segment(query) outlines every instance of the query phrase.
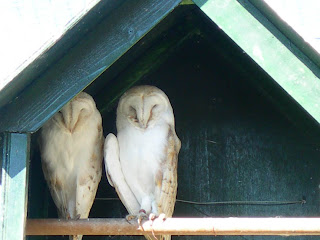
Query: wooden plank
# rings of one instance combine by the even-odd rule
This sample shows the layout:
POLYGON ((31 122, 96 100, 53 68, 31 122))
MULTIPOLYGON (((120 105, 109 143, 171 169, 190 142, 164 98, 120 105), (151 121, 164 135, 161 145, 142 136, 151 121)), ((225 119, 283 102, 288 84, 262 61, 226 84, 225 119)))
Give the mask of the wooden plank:
POLYGON ((194 25, 188 24, 184 24, 184 26, 176 26, 171 28, 169 32, 164 33, 165 37, 165 41, 157 41, 157 43, 149 48, 145 53, 140 56, 139 61, 135 61, 135 64, 133 64, 127 68, 117 76, 111 84, 107 84, 102 91, 100 91, 96 97, 97 105, 102 115, 109 111, 114 107, 121 95, 136 83, 143 79, 146 75, 150 74, 157 69, 180 47, 185 41, 191 38, 195 35, 199 33, 198 29, 194 28, 194 25))
POLYGON ((0 27, 6 38, 1 40, 0 51, 2 57, 0 61, 2 68, 0 71, 0 91, 7 84, 23 69, 38 57, 42 53, 52 46, 56 42, 57 42, 66 31, 71 28, 93 7, 101 0, 85 0, 80 2, 76 0, 66 0, 56 5, 49 0, 43 0, 37 4, 28 4, 21 1, 14 2, 10 1, 1 5, 2 13, 0 19, 0 27), (7 18, 14 19, 14 21, 6 21, 7 18))
POLYGON ((170 218, 163 220, 159 218, 153 221, 145 221, 140 227, 136 221, 129 222, 125 219, 101 219, 84 219, 74 220, 50 219, 30 219, 27 221, 26 232, 27 235, 74 235, 78 234, 85 235, 141 235, 150 234, 158 235, 162 234, 179 235, 211 235, 215 236, 220 235, 274 235, 287 236, 310 235, 320 235, 320 218, 170 218))
MULTIPOLYGON (((254 12, 255 8, 248 2, 233 0, 228 1, 220 0, 193 0, 209 18, 213 21, 262 68, 300 105, 320 124, 320 110, 319 106, 320 98, 320 82, 318 77, 319 69, 316 68, 312 71, 291 52, 279 39, 285 37, 270 24, 268 28, 262 25, 255 17, 260 18, 264 16, 257 14, 253 17, 246 9, 250 9, 254 12)), ((291 42, 287 40, 287 45, 290 46, 291 42)))
POLYGON ((79 43, 67 53, 67 55, 54 65, 10 104, 0 111, 0 115, 3 116, 0 120, 0 131, 23 132, 33 132, 40 128, 44 122, 48 120, 51 116, 95 79, 149 31, 162 19, 177 6, 178 6, 181 0, 165 0, 161 1, 151 0, 139 0, 135 1, 127 1, 117 9, 79 43))
MULTIPOLYGON (((303 2, 300 0, 289 0, 291 1, 283 0, 276 0, 278 1, 270 0, 259 1, 264 3, 262 4, 267 4, 275 11, 277 16, 278 16, 294 29, 294 31, 303 37, 304 41, 311 45, 319 54, 320 52, 320 30, 319 26, 320 20, 320 16, 318 13, 318 9, 320 9, 320 2, 316 0, 308 0, 307 2, 303 2)), ((257 0, 252 1, 259 2, 257 0)))
MULTIPOLYGON (((312 63, 317 65, 317 67, 320 67, 320 44, 318 49, 313 48, 313 47, 306 43, 304 33, 300 32, 298 36, 296 29, 293 27, 295 26, 290 26, 290 22, 286 22, 285 19, 278 15, 279 9, 272 8, 268 4, 269 1, 254 0, 250 0, 250 1, 268 20, 270 22, 274 25, 288 38, 292 41, 291 47, 291 51, 292 51, 308 66, 312 65, 312 63), (299 53, 300 50, 303 54, 301 56, 299 53), (298 49, 294 49, 296 45, 298 49), (303 55, 308 56, 303 58, 303 55)), ((299 8, 296 0, 296 3, 282 5, 285 6, 292 9, 299 8)), ((305 22, 303 23, 303 18, 301 15, 299 16, 296 15, 296 17, 300 18, 299 24, 306 24, 305 22)), ((310 15, 312 16, 308 16, 309 20, 313 18, 318 18, 318 14, 310 15)), ((307 14, 307 9, 300 9, 304 14, 305 17, 307 14)), ((306 4, 300 4, 301 7, 309 7, 312 5, 306 4)), ((317 24, 317 20, 312 23, 317 24)), ((311 34, 315 34, 315 32, 310 32, 311 34)), ((314 40, 320 42, 320 39, 314 40)))
POLYGON ((1 190, 0 201, 2 209, 0 216, 1 229, 0 234, 0 240, 20 240, 24 238, 24 231, 27 212, 27 207, 26 209, 28 186, 27 188, 29 154, 30 144, 30 134, 5 133, 1 135, 2 154, 1 156, 3 161, 2 164, 1 185, 0 186, 1 190))
MULTIPOLYGON (((90 5, 95 4, 96 0, 92 1, 89 6, 76 17, 67 24, 66 28, 61 31, 62 27, 57 27, 54 29, 50 23, 48 26, 48 20, 43 18, 48 18, 58 20, 60 24, 64 21, 59 17, 51 15, 54 14, 59 15, 60 13, 55 9, 48 10, 46 4, 49 4, 49 0, 41 1, 41 8, 38 3, 31 5, 42 14, 36 20, 41 27, 51 30, 47 31, 56 34, 55 29, 59 28, 58 36, 54 36, 45 43, 40 45, 38 51, 24 63, 21 67, 14 72, 11 77, 8 76, 7 80, 10 81, 4 88, 0 90, 0 108, 2 107, 14 99, 25 87, 29 85, 41 75, 50 68, 51 65, 55 63, 64 56, 67 51, 78 43, 92 28, 103 20, 114 9, 121 5, 126 0, 108 0, 100 1, 93 7, 90 5), (46 11, 50 12, 50 16, 46 16, 46 11)), ((69 8, 73 8, 76 6, 72 6, 71 2, 79 8, 85 1, 79 4, 79 1, 71 0, 61 2, 64 6, 60 6, 65 10, 69 8)), ((11 2, 12 5, 17 5, 17 12, 22 11, 22 14, 31 10, 24 6, 11 2)), ((15 40, 23 42, 27 41, 22 37, 25 32, 18 29, 14 28, 13 32, 16 32, 22 35, 15 40)), ((1 55, 5 62, 7 57, 14 58, 11 50, 9 56, 1 55)), ((30 37, 38 38, 40 34, 31 34, 30 29, 28 29, 28 35, 35 35, 30 37)), ((14 52, 20 57, 21 57, 19 49, 14 48, 14 52)), ((20 48, 27 48, 26 44, 17 44, 15 45, 21 45, 20 48)), ((12 26, 7 26, 6 20, 2 22, 10 29, 12 26)), ((4 48, 10 49, 11 46, 3 45, 4 48)), ((40 15, 31 11, 30 14, 40 15)), ((68 10, 65 14, 72 14, 68 10)), ((19 26, 23 29, 27 28, 24 26, 19 26)), ((52 2, 52 6, 56 4, 56 2, 52 2)))

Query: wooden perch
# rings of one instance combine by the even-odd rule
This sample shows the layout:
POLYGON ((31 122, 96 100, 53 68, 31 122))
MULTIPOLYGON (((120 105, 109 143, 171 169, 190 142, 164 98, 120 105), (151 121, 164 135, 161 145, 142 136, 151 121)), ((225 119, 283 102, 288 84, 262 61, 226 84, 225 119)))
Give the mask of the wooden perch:
POLYGON ((152 223, 151 221, 146 221, 142 223, 142 230, 135 219, 129 222, 124 219, 101 218, 99 219, 61 220, 62 219, 28 219, 26 226, 26 235, 75 235, 79 234, 84 235, 139 235, 152 234, 152 230, 155 235, 161 234, 182 235, 273 235, 281 235, 285 236, 298 235, 320 235, 320 218, 169 218, 164 221, 157 219, 152 223))

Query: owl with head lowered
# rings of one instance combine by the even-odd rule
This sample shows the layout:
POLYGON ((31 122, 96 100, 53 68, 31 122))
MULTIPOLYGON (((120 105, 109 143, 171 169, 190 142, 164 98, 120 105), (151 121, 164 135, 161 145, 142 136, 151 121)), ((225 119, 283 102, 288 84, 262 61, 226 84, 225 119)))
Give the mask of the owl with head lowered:
MULTIPOLYGON (((119 101, 117 112, 116 124, 117 128, 117 137, 111 133, 106 137, 105 146, 105 161, 106 173, 110 184, 114 186, 122 202, 130 214, 138 217, 145 216, 151 216, 156 217, 163 213, 167 218, 172 216, 176 199, 177 187, 177 172, 178 154, 180 150, 181 143, 175 132, 175 121, 172 107, 168 98, 164 92, 156 87, 145 85, 133 87, 122 95, 119 101)), ((171 239, 169 235, 156 237, 159 239, 171 239)), ((152 236, 145 237, 152 239, 152 236)))
MULTIPOLYGON (((42 127, 40 135, 40 148, 43 172, 51 193, 51 195, 58 210, 59 218, 70 219, 87 218, 91 209, 101 177, 102 170, 103 148, 103 144, 104 140, 102 126, 102 119, 98 110, 92 97, 86 93, 81 92, 57 113, 42 127)), ((82 235, 69 236, 71 240, 82 240, 82 235)))

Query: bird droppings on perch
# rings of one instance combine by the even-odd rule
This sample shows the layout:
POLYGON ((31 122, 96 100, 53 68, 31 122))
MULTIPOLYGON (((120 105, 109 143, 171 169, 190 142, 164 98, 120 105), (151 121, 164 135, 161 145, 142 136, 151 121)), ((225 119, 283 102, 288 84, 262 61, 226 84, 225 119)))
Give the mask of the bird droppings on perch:
POLYGON ((156 235, 164 234, 177 235, 211 235, 215 236, 220 235, 271 235, 286 236, 309 235, 320 235, 320 218, 169 218, 164 221, 160 218, 153 221, 146 221, 142 223, 143 231, 138 225, 136 221, 128 221, 125 219, 100 218, 98 219, 85 219, 73 220, 51 219, 28 219, 26 226, 26 235, 75 235, 79 234, 84 235, 139 235, 152 234, 152 232, 156 235))

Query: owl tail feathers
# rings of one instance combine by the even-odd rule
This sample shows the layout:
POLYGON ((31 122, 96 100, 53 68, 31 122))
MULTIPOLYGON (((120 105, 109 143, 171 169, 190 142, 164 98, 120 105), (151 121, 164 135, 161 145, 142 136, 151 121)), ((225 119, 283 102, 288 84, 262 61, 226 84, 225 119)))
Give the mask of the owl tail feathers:
POLYGON ((82 240, 83 235, 72 235, 74 236, 69 236, 69 240, 82 240))
POLYGON ((150 235, 145 235, 145 238, 148 240, 171 240, 171 235, 154 235, 156 236, 150 235))

